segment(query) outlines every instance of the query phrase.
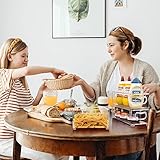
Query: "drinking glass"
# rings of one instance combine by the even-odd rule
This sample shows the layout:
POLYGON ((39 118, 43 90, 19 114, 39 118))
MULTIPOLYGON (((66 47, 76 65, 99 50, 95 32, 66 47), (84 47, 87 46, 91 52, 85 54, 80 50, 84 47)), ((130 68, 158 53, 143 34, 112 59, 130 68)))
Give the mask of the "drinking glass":
POLYGON ((43 96, 43 100, 45 105, 54 106, 57 102, 57 98, 58 94, 57 90, 47 89, 45 91, 44 89, 43 96))
POLYGON ((108 106, 110 107, 114 107, 116 104, 116 92, 114 91, 107 91, 108 101, 108 106))

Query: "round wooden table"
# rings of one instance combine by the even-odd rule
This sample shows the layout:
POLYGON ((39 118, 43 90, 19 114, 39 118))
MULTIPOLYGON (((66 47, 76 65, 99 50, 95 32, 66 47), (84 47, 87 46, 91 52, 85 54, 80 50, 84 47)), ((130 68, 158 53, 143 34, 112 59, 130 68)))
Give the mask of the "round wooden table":
MULTIPOLYGON (((123 155, 126 154, 144 150, 145 146, 145 137, 147 132, 146 126, 131 127, 117 120, 113 119, 112 126, 109 131, 102 129, 81 129, 73 130, 71 125, 63 123, 51 123, 32 118, 30 118, 25 110, 21 110, 10 114, 6 116, 5 120, 7 127, 13 130, 16 134, 14 143, 14 147, 13 160, 20 160, 20 152, 21 144, 32 149, 40 151, 45 152, 62 155, 83 156, 96 156, 97 160, 101 160, 105 156, 123 155)), ((160 117, 156 117, 154 127, 152 138, 152 145, 156 143, 156 135, 160 130, 160 117)))

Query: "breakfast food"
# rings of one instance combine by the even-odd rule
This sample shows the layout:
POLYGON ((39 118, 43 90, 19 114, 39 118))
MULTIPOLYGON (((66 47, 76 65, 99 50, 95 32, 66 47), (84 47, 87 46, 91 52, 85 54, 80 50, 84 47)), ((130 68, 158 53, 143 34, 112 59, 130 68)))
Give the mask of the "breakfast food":
POLYGON ((49 107, 45 107, 41 108, 41 113, 46 116, 50 118, 59 118, 60 116, 60 114, 56 107, 48 106, 49 107))
POLYGON ((58 90, 67 89, 71 88, 73 84, 73 75, 71 74, 67 74, 69 75, 66 75, 56 79, 45 79, 44 82, 45 80, 45 85, 46 85, 48 89, 58 90))
POLYGON ((78 107, 71 107, 69 108, 65 108, 64 111, 73 112, 81 112, 81 109, 78 107))
POLYGON ((64 99, 63 101, 65 102, 66 106, 66 108, 75 107, 77 102, 73 99, 64 99))
POLYGON ((63 101, 59 102, 55 105, 58 109, 62 111, 66 109, 67 108, 72 108, 76 107, 76 103, 78 103, 73 99, 64 99, 63 101))
POLYGON ((66 107, 66 105, 64 101, 60 101, 62 102, 58 102, 56 105, 56 106, 58 109, 59 110, 63 111, 66 107))
POLYGON ((93 103, 90 107, 90 111, 88 112, 93 113, 100 113, 100 111, 97 105, 93 103))
POLYGON ((73 129, 80 128, 104 128, 108 129, 109 127, 109 117, 105 116, 104 114, 98 113, 77 113, 79 114, 75 114, 73 120, 73 129))

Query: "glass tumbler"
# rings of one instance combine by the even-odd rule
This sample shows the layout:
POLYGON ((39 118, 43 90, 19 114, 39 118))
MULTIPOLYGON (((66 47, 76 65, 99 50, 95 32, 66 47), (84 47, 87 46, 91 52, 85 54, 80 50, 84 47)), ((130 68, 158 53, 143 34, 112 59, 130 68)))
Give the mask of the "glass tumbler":
POLYGON ((57 102, 58 91, 56 90, 49 89, 45 89, 43 92, 43 101, 45 105, 54 106, 57 102))

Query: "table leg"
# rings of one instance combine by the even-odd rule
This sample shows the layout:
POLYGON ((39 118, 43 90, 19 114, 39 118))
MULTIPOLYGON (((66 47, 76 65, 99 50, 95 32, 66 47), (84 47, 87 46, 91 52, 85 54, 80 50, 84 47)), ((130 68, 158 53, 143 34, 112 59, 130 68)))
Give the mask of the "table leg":
POLYGON ((98 141, 100 142, 96 142, 96 160, 103 160, 103 159, 105 155, 105 142, 103 141, 98 141))
POLYGON ((150 148, 150 151, 149 160, 157 160, 157 154, 156 143, 154 146, 150 148))
POLYGON ((79 160, 79 156, 75 156, 74 155, 73 160, 79 160))
POLYGON ((21 145, 16 141, 16 132, 14 132, 14 136, 13 147, 13 160, 20 160, 21 149, 21 145))

